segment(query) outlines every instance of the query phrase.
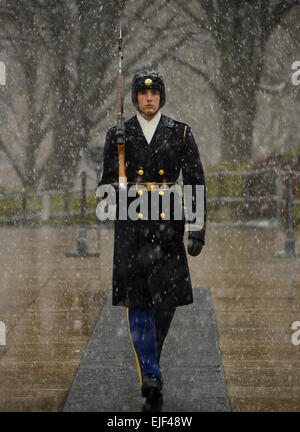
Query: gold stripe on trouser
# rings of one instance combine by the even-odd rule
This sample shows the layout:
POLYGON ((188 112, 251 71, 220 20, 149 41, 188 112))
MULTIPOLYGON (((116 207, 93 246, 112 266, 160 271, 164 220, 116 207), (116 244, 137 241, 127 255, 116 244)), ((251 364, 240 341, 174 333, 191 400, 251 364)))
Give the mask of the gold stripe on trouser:
POLYGON ((128 307, 126 308, 127 314, 128 325, 130 337, 134 353, 137 366, 138 374, 139 378, 140 386, 142 386, 142 379, 140 366, 139 361, 134 345, 133 340, 131 334, 129 318, 129 309, 128 307))

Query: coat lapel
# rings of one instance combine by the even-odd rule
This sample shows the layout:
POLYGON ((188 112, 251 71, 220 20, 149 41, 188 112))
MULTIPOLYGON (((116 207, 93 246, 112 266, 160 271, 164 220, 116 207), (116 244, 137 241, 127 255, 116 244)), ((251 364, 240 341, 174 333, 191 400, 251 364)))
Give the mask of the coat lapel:
POLYGON ((174 121, 170 118, 162 114, 160 121, 153 136, 149 146, 151 151, 152 155, 156 155, 159 152, 160 148, 167 144, 170 138, 173 131, 173 129, 175 125, 174 121))
POLYGON ((148 144, 142 130, 139 122, 136 116, 132 117, 128 125, 128 129, 126 132, 126 141, 128 140, 133 147, 140 151, 142 148, 152 156, 156 155, 159 151, 161 147, 167 144, 172 134, 175 125, 174 121, 170 118, 162 114, 161 117, 151 141, 150 144, 148 144))
POLYGON ((144 135, 139 122, 136 115, 130 119, 126 132, 126 141, 128 141, 132 147, 138 149, 136 150, 140 151, 142 147, 145 151, 148 151, 149 146, 144 135))

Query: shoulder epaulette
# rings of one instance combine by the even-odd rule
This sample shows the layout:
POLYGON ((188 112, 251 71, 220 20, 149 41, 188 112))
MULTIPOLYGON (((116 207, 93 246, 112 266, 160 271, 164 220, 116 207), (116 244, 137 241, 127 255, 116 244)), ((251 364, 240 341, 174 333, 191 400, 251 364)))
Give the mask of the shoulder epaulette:
POLYGON ((184 133, 183 135, 185 138, 187 130, 188 126, 189 125, 185 125, 184 128, 184 133))
POLYGON ((190 129, 189 123, 188 125, 186 122, 185 122, 173 119, 175 120, 173 121, 183 127, 183 136, 185 137, 187 133, 188 129, 190 129))

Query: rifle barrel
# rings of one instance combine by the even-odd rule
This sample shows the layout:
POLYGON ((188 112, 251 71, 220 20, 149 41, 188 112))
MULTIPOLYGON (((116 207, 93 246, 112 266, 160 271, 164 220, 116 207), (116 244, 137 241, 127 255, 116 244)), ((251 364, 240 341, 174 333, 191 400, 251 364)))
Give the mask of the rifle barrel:
POLYGON ((117 118, 116 137, 118 148, 119 170, 119 182, 120 186, 126 187, 127 181, 126 172, 125 149, 125 128, 124 121, 123 106, 125 98, 125 82, 123 73, 122 68, 122 62, 123 58, 122 45, 123 38, 122 37, 121 27, 120 25, 119 46, 119 72, 117 80, 117 91, 116 110, 117 118))

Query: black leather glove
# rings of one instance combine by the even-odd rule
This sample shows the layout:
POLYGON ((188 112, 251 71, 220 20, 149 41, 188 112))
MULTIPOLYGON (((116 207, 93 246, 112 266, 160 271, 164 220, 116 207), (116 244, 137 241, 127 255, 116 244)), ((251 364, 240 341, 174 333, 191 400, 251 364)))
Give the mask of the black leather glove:
POLYGON ((199 255, 203 247, 203 242, 199 239, 198 239, 190 237, 188 239, 188 252, 191 256, 195 256, 199 255))

